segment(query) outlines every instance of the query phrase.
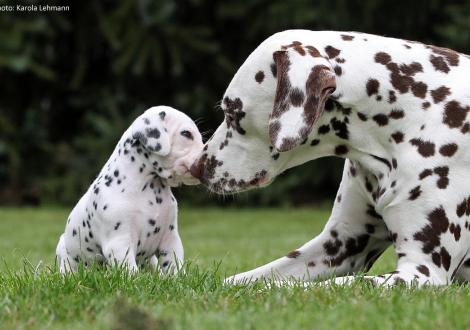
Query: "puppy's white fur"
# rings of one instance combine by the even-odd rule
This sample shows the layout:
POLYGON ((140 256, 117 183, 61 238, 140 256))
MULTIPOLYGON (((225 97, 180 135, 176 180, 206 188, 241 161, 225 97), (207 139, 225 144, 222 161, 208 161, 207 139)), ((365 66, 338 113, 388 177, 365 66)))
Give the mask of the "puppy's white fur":
POLYGON ((169 187, 183 184, 198 184, 197 180, 191 177, 188 170, 203 147, 201 135, 193 121, 183 113, 167 106, 158 106, 149 109, 135 120, 122 136, 111 156, 96 179, 71 212, 66 225, 65 232, 61 235, 56 251, 61 272, 74 271, 81 260, 86 264, 93 262, 122 265, 135 272, 139 265, 149 262, 153 267, 157 267, 159 261, 163 272, 176 272, 183 262, 184 254, 177 223, 177 203, 169 187))

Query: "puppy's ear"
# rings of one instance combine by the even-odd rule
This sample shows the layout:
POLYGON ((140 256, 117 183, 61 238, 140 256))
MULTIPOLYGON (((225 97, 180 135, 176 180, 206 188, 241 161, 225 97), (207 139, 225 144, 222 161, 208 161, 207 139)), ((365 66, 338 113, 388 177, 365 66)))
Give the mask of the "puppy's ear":
POLYGON ((297 45, 295 47, 274 52, 273 57, 277 70, 277 85, 273 109, 269 121, 269 135, 272 146, 279 152, 284 152, 292 149, 302 143, 309 135, 313 126, 323 112, 326 100, 336 87, 335 75, 330 68, 329 63, 320 55, 316 49, 310 46, 304 47, 297 45))
POLYGON ((147 111, 133 123, 132 138, 136 143, 140 143, 146 150, 161 156, 166 156, 170 153, 171 145, 165 123, 166 117, 165 111, 160 111, 158 114, 147 111))

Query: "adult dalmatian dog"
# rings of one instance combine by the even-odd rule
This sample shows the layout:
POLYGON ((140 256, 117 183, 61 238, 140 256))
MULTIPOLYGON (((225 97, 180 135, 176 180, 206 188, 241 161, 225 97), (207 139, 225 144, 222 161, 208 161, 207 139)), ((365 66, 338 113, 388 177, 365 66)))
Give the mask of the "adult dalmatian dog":
POLYGON ((194 122, 185 114, 170 107, 160 106, 150 108, 137 118, 123 134, 112 154, 97 177, 72 211, 67 221, 65 232, 61 235, 56 251, 60 272, 75 271, 80 261, 86 265, 93 262, 122 265, 132 272, 137 271, 139 265, 149 264, 155 268, 160 264, 160 270, 164 273, 174 273, 178 271, 184 260, 183 246, 178 232, 177 215, 177 203, 170 188, 183 184, 197 184, 198 180, 192 177, 188 170, 203 148, 202 138, 194 122))
POLYGON ((470 223, 470 120, 467 116, 470 109, 470 58, 452 50, 410 41, 352 32, 290 30, 273 35, 262 43, 248 58, 235 75, 224 95, 222 103, 225 119, 208 142, 198 161, 192 167, 191 172, 213 191, 219 193, 234 193, 270 184, 279 173, 316 158, 334 155, 346 159, 342 179, 329 220, 319 235, 286 256, 253 270, 230 277, 228 282, 241 282, 272 278, 308 281, 336 277, 335 283, 348 283, 354 273, 367 270, 388 246, 393 244, 398 257, 396 270, 388 274, 364 277, 375 284, 393 285, 398 283, 439 285, 448 283, 455 279, 470 280, 470 223))

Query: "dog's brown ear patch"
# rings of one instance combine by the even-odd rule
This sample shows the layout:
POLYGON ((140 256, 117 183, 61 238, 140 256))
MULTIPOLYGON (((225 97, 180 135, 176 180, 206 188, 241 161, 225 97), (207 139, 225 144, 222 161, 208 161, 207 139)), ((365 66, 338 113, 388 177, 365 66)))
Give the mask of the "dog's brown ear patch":
POLYGON ((277 79, 277 85, 273 109, 269 122, 269 134, 271 143, 277 151, 282 152, 290 150, 305 141, 310 133, 314 124, 322 113, 327 99, 336 87, 335 76, 323 58, 316 58, 295 53, 290 49, 273 52, 273 58, 276 65, 277 79))

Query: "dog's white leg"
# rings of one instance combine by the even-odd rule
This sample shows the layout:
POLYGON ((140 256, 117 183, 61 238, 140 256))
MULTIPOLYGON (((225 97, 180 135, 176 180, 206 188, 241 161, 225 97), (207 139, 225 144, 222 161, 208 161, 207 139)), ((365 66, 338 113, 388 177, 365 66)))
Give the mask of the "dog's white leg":
MULTIPOLYGON (((467 256, 469 235, 465 229, 466 209, 470 206, 466 198, 455 203, 455 199, 449 199, 448 196, 456 196, 463 190, 458 187, 459 182, 452 182, 456 187, 456 192, 452 193, 450 188, 436 190, 434 181, 421 182, 422 191, 416 198, 412 198, 390 206, 384 210, 384 218, 393 240, 398 257, 397 269, 391 273, 379 276, 370 276, 365 278, 377 284, 389 286, 401 283, 408 285, 441 285, 450 283, 456 274, 459 278, 465 278, 469 273, 466 267, 465 260, 467 256), (427 202, 424 206, 417 207, 413 204, 423 200, 427 202), (412 220, 413 226, 409 225, 412 220)), ((339 278, 334 281, 341 284, 350 280, 346 278, 339 278)))
POLYGON ((180 270, 183 265, 184 261, 184 252, 183 245, 176 226, 176 220, 171 226, 169 231, 165 235, 160 243, 159 252, 161 271, 167 274, 176 274, 180 270))
POLYGON ((290 279, 307 281, 316 279, 327 278, 333 275, 342 275, 368 269, 378 257, 391 243, 388 239, 388 232, 381 217, 375 211, 366 198, 362 186, 356 180, 359 175, 358 169, 354 168, 351 175, 351 162, 346 161, 343 173, 343 177, 331 216, 321 234, 295 251, 290 252, 287 256, 250 271, 233 276, 226 279, 226 283, 235 283, 248 282, 260 279, 288 280, 290 279))
POLYGON ((131 241, 129 237, 125 236, 119 236, 113 238, 107 242, 103 247, 103 252, 107 261, 109 265, 113 265, 124 266, 131 272, 138 272, 138 267, 136 263, 135 251, 134 250, 130 243, 131 241))

